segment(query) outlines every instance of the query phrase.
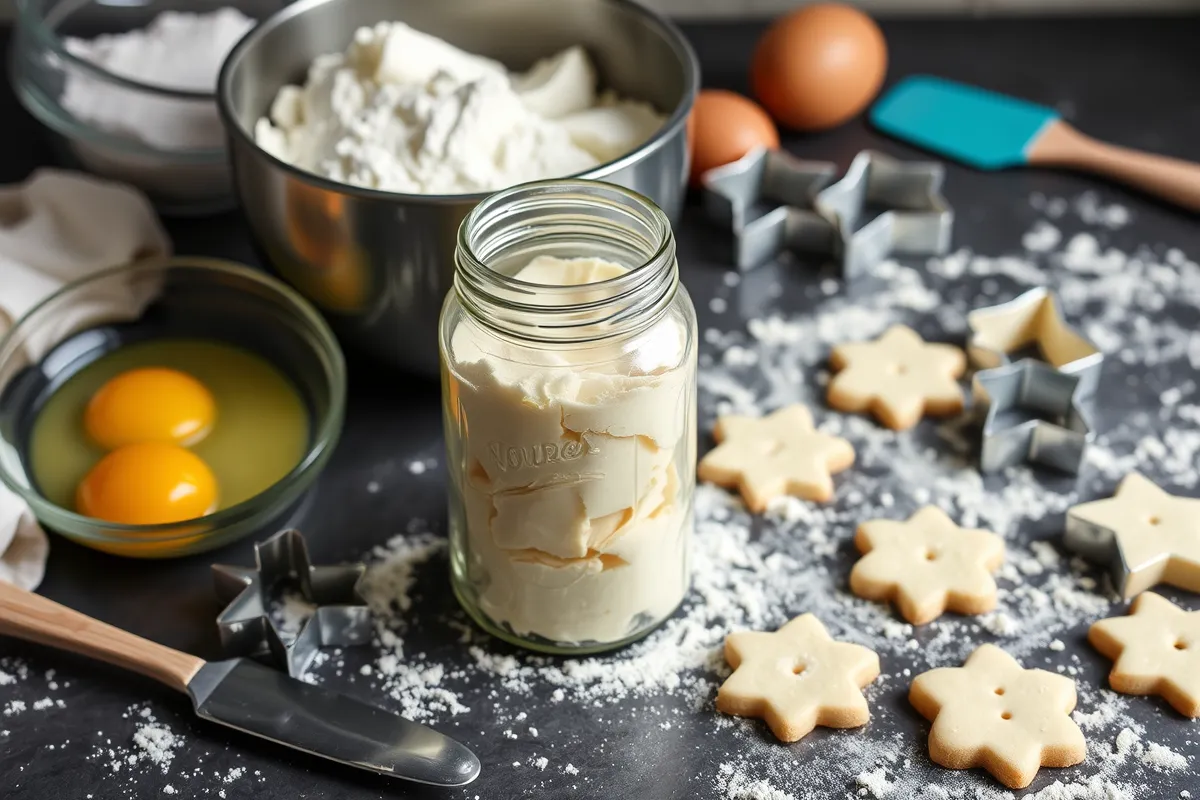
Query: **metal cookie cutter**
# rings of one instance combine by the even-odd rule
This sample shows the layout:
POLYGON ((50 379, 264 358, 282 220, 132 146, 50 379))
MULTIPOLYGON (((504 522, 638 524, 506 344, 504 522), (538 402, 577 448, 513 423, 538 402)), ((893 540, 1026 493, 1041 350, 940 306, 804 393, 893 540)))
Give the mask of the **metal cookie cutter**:
POLYGON ((1198 541, 1188 530, 1200 510, 1200 500, 1174 496, 1138 472, 1130 472, 1123 478, 1111 496, 1074 505, 1067 510, 1064 538, 1064 546, 1088 560, 1106 567, 1116 591, 1123 599, 1129 599, 1161 582, 1191 591, 1200 590, 1200 574, 1192 575, 1192 566, 1197 563, 1195 546, 1198 541))
POLYGON ((940 193, 944 175, 944 167, 938 162, 906 162, 869 150, 858 153, 844 177, 816 194, 813 209, 835 227, 833 256, 840 258, 844 280, 852 281, 868 273, 874 265, 891 255, 933 255, 947 253, 951 240, 953 212, 940 193), (876 211, 878 216, 860 224, 876 211))
POLYGON ((944 168, 936 162, 904 162, 873 151, 859 152, 842 180, 828 184, 836 169, 828 162, 805 162, 781 152, 758 149, 734 163, 708 171, 704 176, 707 209, 714 220, 731 226, 736 241, 736 265, 744 271, 771 259, 784 248, 833 256, 840 261, 844 279, 853 280, 868 273, 875 264, 892 254, 925 255, 945 253, 949 248, 954 214, 940 194, 944 168), (762 212, 765 202, 784 204, 762 212), (859 226, 863 218, 876 211, 878 216, 859 226))
POLYGON ((832 246, 833 231, 826 221, 809 209, 817 192, 831 182, 837 170, 833 163, 798 159, 783 151, 757 148, 737 161, 709 170, 702 177, 705 193, 706 210, 713 221, 730 227, 734 238, 734 262, 740 270, 748 270, 772 259, 778 252, 789 247, 804 251, 828 252, 832 246))
POLYGON ((1161 565, 1160 559, 1152 559, 1147 563, 1131 564, 1112 529, 1095 525, 1072 514, 1072 508, 1067 511, 1063 542, 1065 547, 1090 562, 1106 567, 1114 588, 1123 597, 1127 597, 1126 588, 1135 576, 1161 565))
POLYGON ((1067 324, 1063 317, 1056 297, 1048 288, 1040 287, 1028 291, 1009 302, 971 312, 966 318, 971 332, 968 342, 968 352, 973 363, 981 369, 990 369, 1009 363, 1009 354, 1035 345, 1045 361, 1062 372, 1077 376, 1080 380, 1080 395, 1089 398, 1097 387, 1103 364, 1103 354, 1096 346, 1067 324))
POLYGON ((301 677, 321 647, 358 645, 368 643, 371 635, 370 612, 360 592, 360 584, 366 568, 361 564, 315 567, 311 566, 303 534, 290 528, 277 533, 255 546, 256 567, 252 569, 223 565, 212 565, 214 584, 219 599, 229 605, 216 617, 222 645, 229 656, 267 657, 279 668, 294 677, 301 677), (306 603, 314 607, 311 616, 301 624, 294 637, 290 638, 271 617, 271 603, 289 585, 295 586, 306 603))
POLYGON ((1077 473, 1087 446, 1093 437, 1090 423, 1080 403, 1081 379, 1077 376, 1064 373, 1045 363, 1034 359, 1024 359, 1019 362, 976 373, 973 380, 973 391, 977 413, 982 416, 981 472, 992 473, 1025 461, 1047 465, 1072 474, 1077 473))

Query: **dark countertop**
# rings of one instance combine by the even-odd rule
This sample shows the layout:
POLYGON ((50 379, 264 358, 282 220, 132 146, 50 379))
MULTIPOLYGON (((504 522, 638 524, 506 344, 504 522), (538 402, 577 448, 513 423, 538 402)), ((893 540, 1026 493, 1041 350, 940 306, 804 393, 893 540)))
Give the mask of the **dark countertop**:
MULTIPOLYGON (((887 797, 994 797, 999 786, 983 773, 948 774, 923 758, 926 726, 904 703, 907 680, 888 680, 870 694, 876 718, 864 732, 818 732, 790 748, 772 744, 757 723, 716 726, 710 698, 699 705, 672 691, 614 702, 552 699, 553 686, 533 680, 525 689, 476 670, 459 638, 463 617, 449 591, 441 555, 418 572, 404 651, 464 672, 457 689, 469 713, 435 715, 437 726, 476 749, 485 765, 481 778, 463 791, 427 791, 344 770, 195 721, 185 699, 147 681, 93 662, 0 638, 0 671, 26 666, 30 675, 0 690, 0 711, 11 701, 61 700, 62 705, 0 717, 0 796, 7 798, 112 798, 161 796, 255 798, 479 797, 770 798, 854 796, 863 762, 854 753, 863 738, 904 740, 898 751, 916 776, 887 797), (130 751, 135 708, 146 708, 184 739, 167 773, 145 762, 113 772, 112 760, 130 751), (522 708, 542 731, 540 739, 503 737, 522 708), (541 772, 527 762, 543 753, 553 766, 541 772)), ((1056 106, 1086 132, 1124 144, 1200 161, 1200 84, 1195 79, 1199 18, 1060 20, 915 20, 884 23, 891 50, 890 79, 918 72, 940 73, 1056 106)), ((419 476, 405 468, 412 459, 441 458, 437 384, 387 373, 352 357, 346 431, 302 524, 317 563, 356 559, 392 535, 418 529, 444 533, 441 465, 419 476)), ((107 557, 55 537, 43 594, 148 638, 206 657, 217 656, 209 562, 250 563, 249 540, 210 555, 156 563, 107 557)), ((957 213, 955 243, 982 254, 1019 253, 1021 237, 1037 217, 1030 195, 1073 197, 1090 188, 1133 211, 1134 222, 1100 239, 1122 250, 1175 247, 1195 258, 1200 247, 1194 218, 1080 177, 1033 171, 987 175, 949 166, 945 192, 957 213)), ((694 198, 677 232, 683 274, 705 328, 740 334, 749 318, 815 313, 824 300, 813 271, 771 267, 729 286, 722 234, 706 226, 694 198), (709 309, 715 295, 729 301, 723 316, 709 309)), ((1120 784, 1128 797, 1175 798, 1186 789, 1200 796, 1200 730, 1155 699, 1136 699, 1119 706, 1143 736, 1193 759, 1188 768, 1159 772, 1133 758, 1110 771, 1098 766, 1122 721, 1103 727, 1103 741, 1079 770, 1043 770, 1033 790, 1057 780, 1120 784)), ((1195 378, 1195 367, 1178 355, 1147 367, 1111 364, 1100 428, 1126 426, 1110 448, 1123 456, 1166 427, 1155 421, 1160 392, 1195 378)), ((689 26, 703 65, 706 86, 745 90, 745 67, 757 25, 689 26)), ((0 156, 0 183, 15 182, 52 158, 49 143, 7 90, 0 94, 6 145, 0 156)), ((168 222, 178 251, 255 261, 242 222, 232 214, 210 219, 168 222)), ((847 164, 858 150, 871 146, 908 158, 914 151, 883 139, 858 120, 834 132, 785 139, 792 152, 847 164)), ((1023 285, 969 274, 957 284, 930 279, 953 316, 966 312, 981 294, 1011 297, 1023 285)), ((1100 685, 1108 665, 1083 642, 1085 623, 1061 630, 1050 625, 1068 651, 1043 654, 1077 666, 1080 685, 1100 685)), ((1061 507, 1006 533, 1015 547, 1061 530, 1061 507)), ((371 697, 370 682, 356 678, 357 654, 346 653, 346 670, 321 670, 324 683, 371 697)), ((828 591, 844 590, 852 526, 838 525, 828 591)), ((1194 462, 1160 475, 1175 493, 1197 495, 1194 462)), ((1193 295, 1164 309, 1185 333, 1200 323, 1193 295)), ((901 645, 882 654, 888 674, 927 663, 901 645)), ((1094 472, 1080 483, 1092 497, 1112 490, 1111 474, 1094 472)), ((716 398, 707 392, 701 402, 701 430, 710 428, 716 398)), ((477 634, 472 641, 489 654, 510 654, 513 650, 477 634)), ((1200 607, 1195 594, 1163 592, 1192 609, 1200 607)), ((775 619, 807 610, 802 595, 775 619)), ((933 426, 925 422, 919 435, 934 444, 933 426)), ((805 381, 815 386, 817 370, 806 364, 805 381)), ((914 507, 912 498, 896 496, 897 506, 914 507)), ((903 763, 884 763, 893 779, 903 763)), ((1072 481, 1049 476, 1065 492, 1072 481)), ((771 536, 768 522, 754 536, 771 536)))

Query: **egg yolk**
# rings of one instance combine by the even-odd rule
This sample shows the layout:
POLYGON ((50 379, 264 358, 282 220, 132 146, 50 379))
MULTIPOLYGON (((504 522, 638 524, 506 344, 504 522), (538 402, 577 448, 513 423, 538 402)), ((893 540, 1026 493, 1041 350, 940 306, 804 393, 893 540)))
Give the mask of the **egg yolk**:
POLYGON ((146 442, 124 446, 110 452, 96 464, 79 484, 76 495, 77 512, 87 516, 122 524, 161 524, 193 519, 215 511, 217 502, 217 485, 215 477, 205 462, 192 452, 176 445, 159 442, 146 442))
POLYGON ((168 368, 141 368, 127 371, 109 380, 92 396, 85 410, 84 421, 87 434, 97 444, 109 450, 135 443, 158 442, 190 446, 202 439, 212 427, 216 412, 213 396, 203 384, 188 374, 168 368))

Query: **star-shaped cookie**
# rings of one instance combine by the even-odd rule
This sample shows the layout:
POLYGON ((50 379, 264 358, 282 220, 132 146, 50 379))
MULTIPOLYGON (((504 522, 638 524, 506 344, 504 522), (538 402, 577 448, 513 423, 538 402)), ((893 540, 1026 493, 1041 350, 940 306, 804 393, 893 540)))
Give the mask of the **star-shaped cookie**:
POLYGON ((1194 592, 1200 592, 1200 499, 1172 496, 1135 471, 1124 478, 1111 498, 1081 504, 1068 509, 1066 528, 1066 544, 1089 558, 1109 561, 1117 589, 1126 600, 1160 583, 1165 583, 1194 592))
POLYGON ((1069 715, 1075 709, 1075 681, 1042 669, 1023 669, 1011 656, 993 644, 984 644, 969 656, 964 666, 935 669, 917 676, 908 692, 908 700, 933 726, 929 733, 929 758, 949 769, 970 769, 980 765, 1009 789, 1025 789, 1042 766, 1069 766, 1083 761, 1087 751, 1082 732, 1069 715))
POLYGON ((1069 326, 1063 317, 1056 298, 1048 289, 1038 287, 1011 301, 998 306, 973 311, 967 316, 971 334, 968 347, 971 357, 980 368, 991 369, 1007 363, 1008 354, 1034 344, 1052 366, 1074 373, 1102 360, 1102 356, 1094 345, 1069 326))
POLYGON ((1109 618, 1094 623, 1089 630, 1088 641, 1103 655, 1115 661, 1109 677, 1110 684, 1115 691, 1127 694, 1161 696, 1180 713, 1191 718, 1200 717, 1200 611, 1188 612, 1155 593, 1145 592, 1137 597, 1128 616, 1109 618))
POLYGON ((830 359, 833 369, 839 371, 829 382, 827 400, 831 407, 847 412, 871 412, 886 426, 898 430, 912 428, 924 415, 943 416, 959 413, 964 407, 963 392, 957 381, 966 370, 966 357, 962 350, 952 345, 926 342, 914 330, 902 325, 894 325, 874 342, 844 343, 833 348, 830 359))
POLYGON ((748 507, 756 513, 764 512, 770 499, 786 493, 810 500, 827 502, 833 495, 832 474, 843 471, 854 463, 855 453, 849 441, 815 430, 811 414, 805 406, 796 404, 780 409, 765 417, 724 416, 718 419, 713 434, 719 445, 702 458, 697 469, 698 478, 727 487, 738 487, 748 507))
POLYGON ((995 608, 997 588, 992 575, 1002 564, 1005 548, 1001 538, 985 530, 960 528, 937 506, 925 506, 904 522, 880 519, 862 523, 856 533, 855 544, 863 556, 852 568, 849 585, 853 593, 866 599, 895 602, 902 616, 911 624, 920 625, 936 619, 947 610, 962 614, 980 614, 995 608))
POLYGON ((878 656, 865 646, 834 641, 819 620, 811 614, 805 614, 790 621, 775 632, 737 632, 726 637, 725 658, 734 671, 718 690, 716 706, 723 713, 764 719, 775 736, 783 742, 796 742, 818 726, 843 728, 865 725, 871 715, 861 689, 877 678, 880 671, 878 656))
POLYGON ((933 722, 929 739, 929 758, 939 765, 953 769, 984 768, 1009 789, 1022 789, 1031 783, 1041 766, 1064 767, 1082 762, 1086 755, 1084 736, 1070 715, 1076 704, 1075 682, 1064 676, 1038 669, 1023 669, 1010 655, 994 645, 986 644, 975 650, 962 667, 933 669, 914 679, 908 698, 917 711, 933 722))

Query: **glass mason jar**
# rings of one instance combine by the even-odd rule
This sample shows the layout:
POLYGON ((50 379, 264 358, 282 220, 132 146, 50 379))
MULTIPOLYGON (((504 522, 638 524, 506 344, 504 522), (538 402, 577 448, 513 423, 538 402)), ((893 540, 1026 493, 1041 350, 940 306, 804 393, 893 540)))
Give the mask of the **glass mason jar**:
POLYGON ((439 336, 448 473, 452 583, 462 606, 487 631, 518 645, 553 653, 586 653, 618 647, 643 636, 672 614, 687 592, 696 456, 696 315, 689 296, 679 280, 673 233, 665 215, 647 198, 610 184, 579 180, 528 183, 487 197, 463 222, 458 238, 454 283, 442 310, 439 336))

